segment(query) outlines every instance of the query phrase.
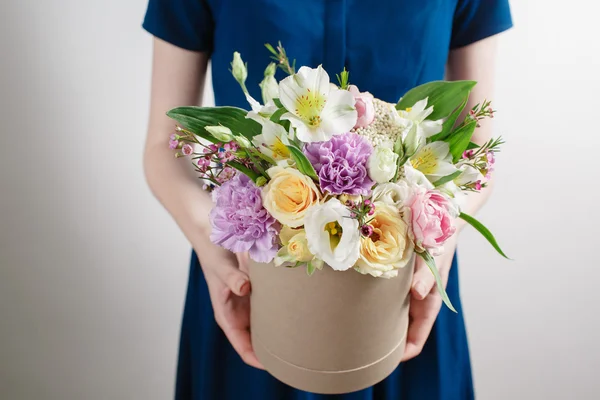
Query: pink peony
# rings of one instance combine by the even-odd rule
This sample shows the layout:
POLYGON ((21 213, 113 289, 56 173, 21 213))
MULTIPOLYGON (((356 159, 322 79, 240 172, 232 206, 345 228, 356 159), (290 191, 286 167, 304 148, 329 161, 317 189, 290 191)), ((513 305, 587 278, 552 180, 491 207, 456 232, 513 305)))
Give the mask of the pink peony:
POLYGON ((416 248, 427 250, 433 255, 440 255, 443 251, 443 243, 455 233, 453 207, 449 200, 441 193, 437 191, 418 188, 409 203, 411 211, 412 227, 416 248))
POLYGON ((368 92, 361 93, 358 88, 354 85, 350 85, 348 89, 355 99, 355 107, 357 111, 358 117, 356 124, 354 128, 362 128, 366 127, 372 123, 375 115, 375 111, 373 103, 373 95, 368 92))

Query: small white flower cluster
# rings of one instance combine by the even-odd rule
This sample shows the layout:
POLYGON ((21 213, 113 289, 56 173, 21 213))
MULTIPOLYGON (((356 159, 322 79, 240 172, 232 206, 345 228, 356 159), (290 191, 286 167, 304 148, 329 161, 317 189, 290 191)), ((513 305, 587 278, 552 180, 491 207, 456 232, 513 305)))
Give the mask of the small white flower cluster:
POLYGON ((353 131, 362 136, 366 137, 373 145, 375 147, 386 144, 390 145, 394 143, 399 135, 401 134, 403 129, 394 122, 395 105, 378 99, 373 99, 373 103, 375 111, 375 116, 373 121, 368 127, 354 129, 353 131))

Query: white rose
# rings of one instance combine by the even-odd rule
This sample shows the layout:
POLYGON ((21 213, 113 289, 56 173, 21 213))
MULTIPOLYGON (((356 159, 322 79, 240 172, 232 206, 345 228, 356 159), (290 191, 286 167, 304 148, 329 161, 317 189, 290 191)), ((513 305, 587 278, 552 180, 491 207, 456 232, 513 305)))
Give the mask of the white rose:
POLYGON ((352 268, 358 259, 360 251, 360 235, 358 221, 350 217, 350 210, 334 197, 325 203, 314 205, 307 210, 304 221, 304 225, 308 244, 309 251, 318 258, 322 260, 335 270, 342 271, 352 268))
POLYGON ((377 185, 373 191, 372 199, 376 202, 381 202, 395 207, 396 209, 401 210, 407 206, 407 202, 411 199, 414 193, 414 187, 404 180, 401 180, 395 183, 388 183, 377 185))
POLYGON ((385 183, 390 181, 395 175, 397 168, 398 155, 389 147, 379 146, 373 151, 368 160, 368 172, 371 179, 378 183, 385 183))

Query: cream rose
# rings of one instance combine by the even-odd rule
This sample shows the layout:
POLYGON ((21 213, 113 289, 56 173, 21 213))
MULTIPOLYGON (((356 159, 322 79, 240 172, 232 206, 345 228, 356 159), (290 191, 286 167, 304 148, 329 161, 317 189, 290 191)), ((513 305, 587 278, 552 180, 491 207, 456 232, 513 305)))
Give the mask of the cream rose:
POLYGON ((281 232, 280 235, 282 246, 274 260, 275 265, 279 266, 287 262, 295 263, 298 262, 309 262, 313 260, 314 256, 310 251, 308 247, 308 243, 304 229, 292 229, 288 227, 284 227, 281 232))
POLYGON ((368 159, 368 169, 369 177, 378 183, 382 184, 390 181, 394 176, 398 167, 397 165, 397 161, 399 157, 391 148, 384 146, 380 146, 375 148, 375 149, 368 159))
POLYGON ((320 193, 314 182, 307 176, 295 169, 276 166, 269 169, 267 172, 271 179, 262 192, 263 205, 271 215, 284 225, 294 228, 299 227, 303 225, 306 212, 314 205, 319 203, 320 197, 320 193))
POLYGON ((409 263, 414 252, 414 245, 409 237, 409 226, 407 222, 401 218, 397 208, 379 201, 374 202, 375 208, 375 212, 369 224, 373 229, 373 233, 368 237, 362 237, 361 241, 360 256, 356 265, 356 269, 363 274, 369 274, 375 277, 391 278, 397 276, 399 269, 404 267, 409 263))
POLYGON ((372 199, 376 202, 382 202, 388 205, 393 205, 396 209, 401 210, 408 206, 408 203, 411 199, 414 193, 414 187, 403 180, 401 180, 395 183, 388 183, 377 185, 373 191, 372 199))

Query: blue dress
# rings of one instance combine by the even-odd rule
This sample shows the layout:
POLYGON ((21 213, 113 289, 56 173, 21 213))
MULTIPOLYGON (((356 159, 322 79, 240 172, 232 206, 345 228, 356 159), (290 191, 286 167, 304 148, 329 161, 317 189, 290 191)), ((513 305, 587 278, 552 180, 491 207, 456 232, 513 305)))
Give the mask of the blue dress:
MULTIPOLYGON (((443 79, 449 50, 467 45, 511 28, 512 23, 508 0, 188 0, 150 0, 143 26, 154 36, 188 50, 211 53, 215 101, 217 105, 231 105, 249 108, 241 90, 229 72, 233 51, 239 51, 249 67, 247 86, 254 98, 261 99, 258 84, 269 61, 264 44, 282 42, 291 58, 296 58, 298 66, 305 65, 315 67, 320 64, 333 76, 345 67, 349 70, 351 83, 385 101, 395 102, 410 88, 429 81, 443 79)), ((455 314, 443 307, 422 353, 413 360, 401 364, 393 374, 377 385, 355 393, 335 396, 306 393, 289 387, 264 372, 245 365, 233 349, 214 320, 207 286, 195 252, 192 256, 187 295, 182 324, 175 398, 179 400, 233 400, 246 399, 269 400, 466 400, 474 398, 467 338, 459 294, 457 261, 453 261, 447 288, 448 294, 459 313, 455 314)))

